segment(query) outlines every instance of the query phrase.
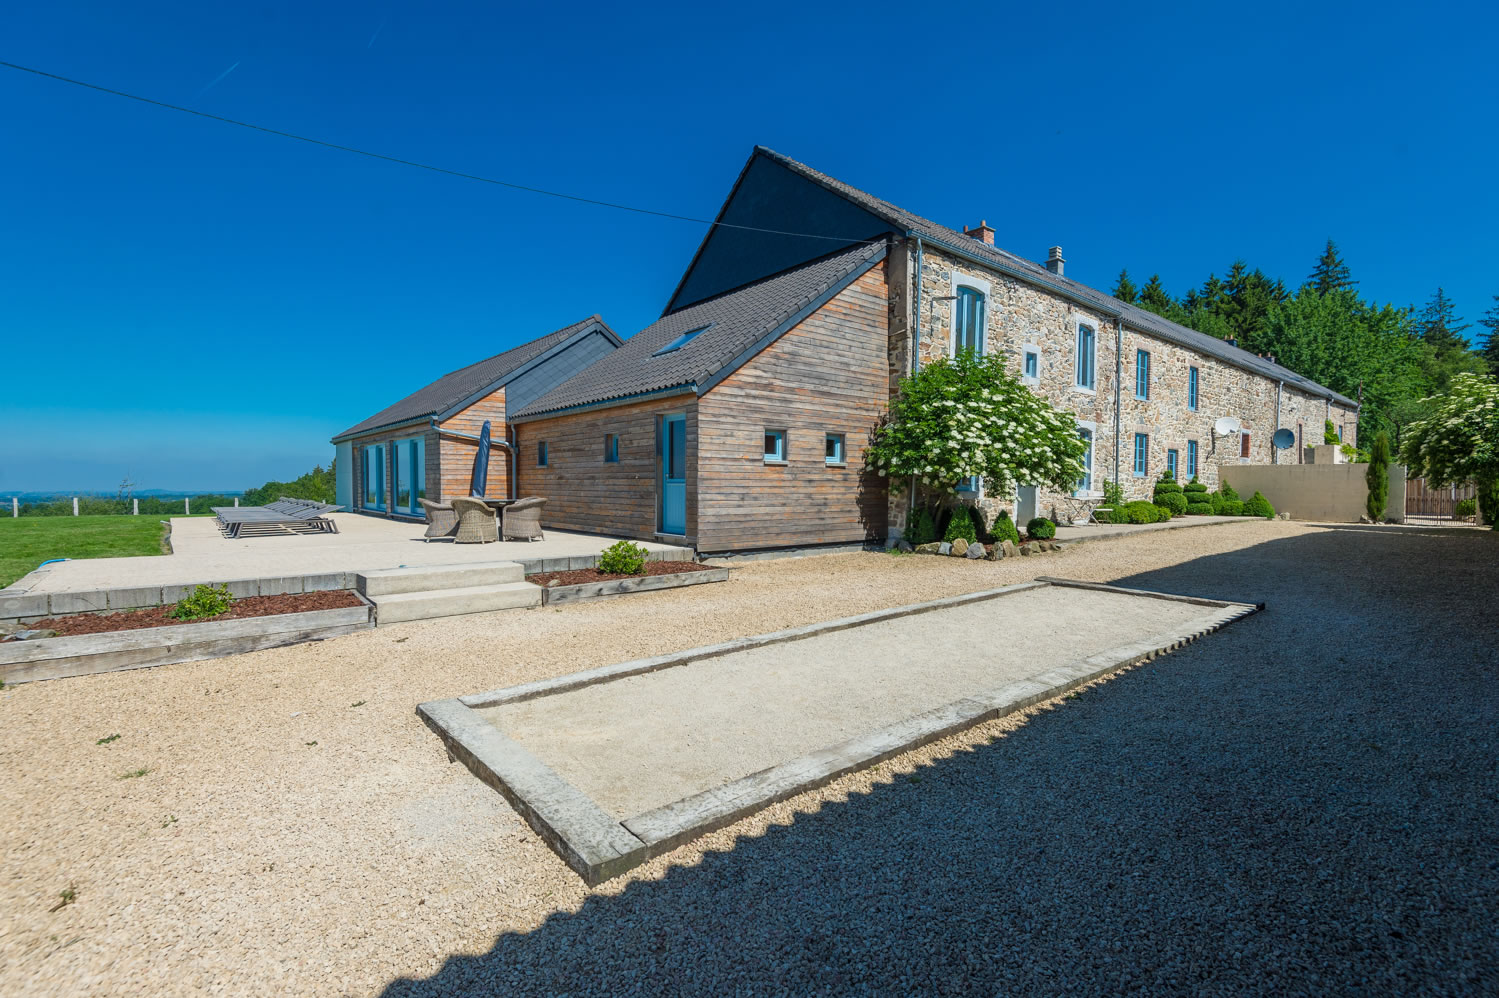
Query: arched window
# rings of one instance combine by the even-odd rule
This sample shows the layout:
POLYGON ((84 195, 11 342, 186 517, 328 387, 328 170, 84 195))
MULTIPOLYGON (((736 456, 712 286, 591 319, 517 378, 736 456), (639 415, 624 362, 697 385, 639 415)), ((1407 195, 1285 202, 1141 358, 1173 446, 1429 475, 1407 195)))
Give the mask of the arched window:
POLYGON ((985 313, 985 295, 974 287, 958 286, 955 304, 955 316, 953 349, 954 355, 963 350, 971 350, 982 355, 984 349, 985 313))

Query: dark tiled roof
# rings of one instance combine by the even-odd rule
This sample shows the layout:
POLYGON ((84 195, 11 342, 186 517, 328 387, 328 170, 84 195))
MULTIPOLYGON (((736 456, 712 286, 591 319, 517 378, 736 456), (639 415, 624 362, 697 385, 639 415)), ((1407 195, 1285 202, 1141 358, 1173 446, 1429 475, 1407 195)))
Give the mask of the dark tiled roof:
POLYGON ((334 440, 441 413, 493 386, 497 386, 529 362, 591 327, 600 326, 613 338, 618 338, 596 313, 585 319, 496 355, 451 372, 335 436, 334 440))
POLYGON ((573 378, 513 415, 519 418, 685 386, 700 386, 733 366, 765 336, 776 331, 824 295, 856 277, 883 257, 885 246, 881 242, 845 250, 666 315, 573 378), (703 326, 709 327, 679 349, 657 356, 656 352, 683 334, 703 326))
POLYGON ((1351 407, 1357 403, 1281 365, 1237 347, 1224 340, 1193 330, 1068 278, 1053 274, 1040 264, 992 246, 940 224, 911 213, 760 145, 755 151, 897 226, 941 247, 968 254, 1037 285, 1051 289, 1110 314, 1122 316, 1125 325, 1244 369, 1351 407))

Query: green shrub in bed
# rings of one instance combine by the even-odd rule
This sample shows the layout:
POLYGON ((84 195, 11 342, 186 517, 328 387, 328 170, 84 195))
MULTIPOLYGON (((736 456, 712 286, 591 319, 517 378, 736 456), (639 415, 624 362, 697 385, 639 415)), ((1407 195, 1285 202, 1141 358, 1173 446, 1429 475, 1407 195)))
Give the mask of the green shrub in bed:
POLYGON ((198 585, 192 594, 177 603, 169 613, 173 618, 184 620, 202 620, 220 615, 230 610, 231 598, 226 585, 215 587, 206 585, 198 585))
POLYGON ((1186 515, 1213 515, 1214 509, 1211 503, 1204 502, 1198 503, 1188 503, 1186 510, 1186 515))
POLYGON ((1028 521, 1026 532, 1031 539, 1045 540, 1054 539, 1056 532, 1056 525, 1049 519, 1042 517, 1037 517, 1028 521))
POLYGON ((600 555, 598 566, 599 571, 606 574, 643 575, 646 573, 647 550, 642 546, 621 540, 607 548, 600 555))
POLYGON ((960 506, 953 510, 942 539, 949 543, 960 538, 970 544, 977 542, 977 533, 972 519, 965 506, 960 506))
POLYGON ((1002 510, 997 514, 991 529, 995 544, 1008 540, 1018 545, 1020 541, 1019 531, 1007 510, 1002 510))
POLYGON ((1185 493, 1192 494, 1205 494, 1209 492, 1208 487, 1195 476, 1183 487, 1185 493))
POLYGON ((1187 497, 1179 491, 1174 492, 1156 492, 1153 504, 1170 510, 1172 514, 1177 516, 1186 514, 1188 503, 1187 497))
POLYGON ((1261 492, 1256 491, 1251 498, 1243 503, 1243 515, 1271 519, 1275 518, 1275 510, 1261 492))
POLYGON ((1232 516, 1239 516, 1244 514, 1244 505, 1243 501, 1235 499, 1231 500, 1225 499, 1222 504, 1221 515, 1232 516))

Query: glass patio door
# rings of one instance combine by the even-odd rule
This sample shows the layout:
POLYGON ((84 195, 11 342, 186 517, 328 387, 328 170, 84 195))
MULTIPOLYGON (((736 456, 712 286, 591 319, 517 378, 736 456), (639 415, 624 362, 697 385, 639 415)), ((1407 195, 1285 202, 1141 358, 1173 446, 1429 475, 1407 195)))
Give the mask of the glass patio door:
POLYGON ((686 504, 685 485, 686 446, 685 441, 685 415, 677 414, 662 417, 659 427, 660 484, 658 531, 664 534, 685 535, 686 504))

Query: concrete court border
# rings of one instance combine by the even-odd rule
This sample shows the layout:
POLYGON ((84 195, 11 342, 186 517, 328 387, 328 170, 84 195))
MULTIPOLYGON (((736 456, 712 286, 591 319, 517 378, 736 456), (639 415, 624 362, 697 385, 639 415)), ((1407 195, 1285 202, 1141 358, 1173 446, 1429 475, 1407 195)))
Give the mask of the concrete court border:
POLYGON ((777 802, 979 724, 1029 707, 1111 672, 1152 660, 1263 609, 1265 605, 1231 602, 1044 577, 1032 582, 858 615, 648 659, 642 659, 486 693, 419 704, 416 712, 444 743, 449 754, 504 797, 550 847, 590 886, 605 882, 645 862, 777 802), (1187 603, 1221 611, 1180 630, 1171 630, 997 687, 620 821, 518 743, 476 713, 476 708, 518 702, 768 645, 777 644, 914 614, 969 604, 1050 585, 1187 603))

